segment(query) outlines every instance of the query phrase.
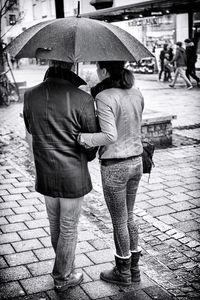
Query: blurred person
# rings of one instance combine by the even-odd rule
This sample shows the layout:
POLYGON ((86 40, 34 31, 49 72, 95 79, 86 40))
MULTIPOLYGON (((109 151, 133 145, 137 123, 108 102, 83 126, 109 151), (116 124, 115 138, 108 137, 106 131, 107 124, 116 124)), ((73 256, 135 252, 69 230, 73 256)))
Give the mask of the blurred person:
POLYGON ((186 53, 187 60, 187 64, 186 75, 189 80, 190 80, 190 76, 197 82, 197 86, 200 86, 200 78, 198 77, 197 77, 195 69, 195 64, 197 60, 196 48, 195 47, 194 43, 189 39, 185 39, 186 53))
POLYGON ((89 147, 101 146, 99 151, 99 155, 101 167, 101 173, 103 190, 106 203, 111 216, 113 226, 115 247, 116 249, 115 260, 116 266, 112 269, 101 273, 100 278, 105 281, 126 286, 131 284, 132 281, 140 281, 140 272, 138 264, 141 253, 138 243, 138 229, 134 221, 133 212, 138 187, 142 174, 142 159, 141 155, 143 151, 141 140, 141 132, 142 114, 144 106, 144 101, 141 93, 138 89, 134 87, 134 77, 132 72, 124 67, 124 62, 120 61, 101 61, 97 63, 97 72, 100 82, 90 90, 96 101, 98 115, 101 132, 92 134, 81 133, 79 136, 79 143, 84 146, 89 147))
MULTIPOLYGON (((163 47, 163 48, 160 53, 159 60, 160 58, 160 70, 159 75, 159 79, 160 81, 162 77, 162 73, 165 73, 164 65, 164 61, 165 55, 168 51, 168 44, 164 44, 163 47)), ((164 77, 164 81, 166 81, 165 79, 164 77)))
POLYGON ((171 63, 170 65, 169 56, 169 55, 170 54, 166 53, 164 59, 164 68, 165 76, 164 74, 165 81, 172 81, 172 79, 171 72, 173 71, 173 67, 171 63))
POLYGON ((54 279, 55 290, 61 292, 70 287, 78 285, 83 279, 83 274, 74 271, 74 266, 75 252, 77 241, 77 228, 82 205, 85 194, 89 193, 92 188, 91 178, 88 169, 88 162, 95 158, 96 148, 88 150, 80 146, 77 142, 77 136, 80 131, 85 132, 97 132, 97 122, 94 109, 93 97, 77 87, 86 83, 73 72, 73 64, 64 62, 52 61, 50 66, 45 75, 45 80, 40 84, 27 90, 24 96, 24 118, 26 127, 28 131, 32 136, 32 142, 36 173, 36 191, 44 195, 46 207, 50 225, 51 240, 53 248, 55 252, 55 260, 52 274, 54 279))
POLYGON ((182 42, 177 42, 176 45, 177 46, 176 53, 174 57, 170 63, 171 63, 175 62, 176 66, 176 68, 174 78, 172 82, 169 86, 172 87, 174 87, 176 83, 177 79, 179 75, 182 77, 186 84, 188 90, 192 89, 193 87, 190 81, 186 76, 185 73, 187 61, 185 49, 182 46, 182 42))

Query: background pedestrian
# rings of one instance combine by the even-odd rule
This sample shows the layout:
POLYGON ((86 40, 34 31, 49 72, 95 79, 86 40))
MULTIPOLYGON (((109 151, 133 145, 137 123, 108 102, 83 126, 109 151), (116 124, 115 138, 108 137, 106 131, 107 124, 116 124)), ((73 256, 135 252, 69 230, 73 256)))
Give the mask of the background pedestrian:
POLYGON ((197 86, 200 86, 200 78, 198 77, 197 77, 195 69, 195 64, 197 60, 196 48, 193 42, 189 39, 185 39, 186 53, 187 60, 187 64, 186 75, 189 80, 190 80, 190 76, 197 82, 197 86))
POLYGON ((182 46, 182 42, 177 42, 176 44, 177 46, 176 53, 174 57, 171 62, 171 63, 175 62, 176 66, 176 69, 173 81, 172 82, 169 86, 172 87, 174 87, 176 83, 177 79, 179 75, 182 77, 186 84, 187 88, 188 89, 192 89, 193 86, 192 85, 188 78, 186 77, 185 73, 187 62, 187 60, 185 50, 182 46))

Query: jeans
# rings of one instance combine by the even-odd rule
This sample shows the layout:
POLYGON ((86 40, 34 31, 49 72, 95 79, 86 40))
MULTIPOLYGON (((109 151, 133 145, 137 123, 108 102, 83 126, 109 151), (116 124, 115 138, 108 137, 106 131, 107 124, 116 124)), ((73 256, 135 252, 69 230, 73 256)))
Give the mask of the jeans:
POLYGON ((186 84, 188 87, 192 85, 188 78, 186 77, 185 72, 185 68, 183 67, 177 67, 175 73, 173 83, 172 81, 171 85, 174 86, 176 82, 179 75, 183 78, 186 83, 186 84))
POLYGON ((116 247, 116 253, 118 256, 125 257, 129 256, 131 251, 137 250, 138 242, 138 229, 134 221, 133 214, 133 210, 135 202, 138 187, 142 174, 142 158, 140 157, 128 159, 123 161, 108 165, 101 165, 101 171, 103 190, 106 203, 111 216, 113 227, 115 247, 116 247))
POLYGON ((188 67, 187 65, 186 74, 187 78, 190 80, 190 76, 194 79, 195 79, 198 84, 200 82, 200 78, 198 77, 197 77, 195 69, 195 65, 189 65, 188 67))
POLYGON ((52 275, 53 275, 55 284, 60 284, 58 283, 66 279, 71 273, 73 269, 74 262, 75 256, 75 252, 77 241, 77 228, 80 215, 81 211, 82 204, 84 197, 78 198, 54 198, 47 196, 45 196, 46 207, 50 225, 51 240, 53 248, 56 254, 55 259, 52 275))

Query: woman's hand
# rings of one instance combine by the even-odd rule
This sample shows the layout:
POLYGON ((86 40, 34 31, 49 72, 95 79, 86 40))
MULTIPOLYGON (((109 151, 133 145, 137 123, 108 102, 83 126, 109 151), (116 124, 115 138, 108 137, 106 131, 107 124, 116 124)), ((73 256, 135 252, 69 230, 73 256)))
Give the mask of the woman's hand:
POLYGON ((91 147, 85 143, 85 142, 80 132, 77 137, 77 142, 86 149, 91 149, 94 147, 91 147))

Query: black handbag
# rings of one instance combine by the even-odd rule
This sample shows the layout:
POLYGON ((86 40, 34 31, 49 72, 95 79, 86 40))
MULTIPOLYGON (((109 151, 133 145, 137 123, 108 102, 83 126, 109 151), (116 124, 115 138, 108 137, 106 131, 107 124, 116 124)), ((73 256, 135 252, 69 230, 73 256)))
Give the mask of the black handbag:
POLYGON ((155 148, 154 144, 153 144, 149 142, 145 142, 141 143, 143 144, 143 151, 142 155, 143 167, 143 173, 149 173, 150 175, 152 168, 153 167, 155 166, 153 160, 153 156, 155 148))

